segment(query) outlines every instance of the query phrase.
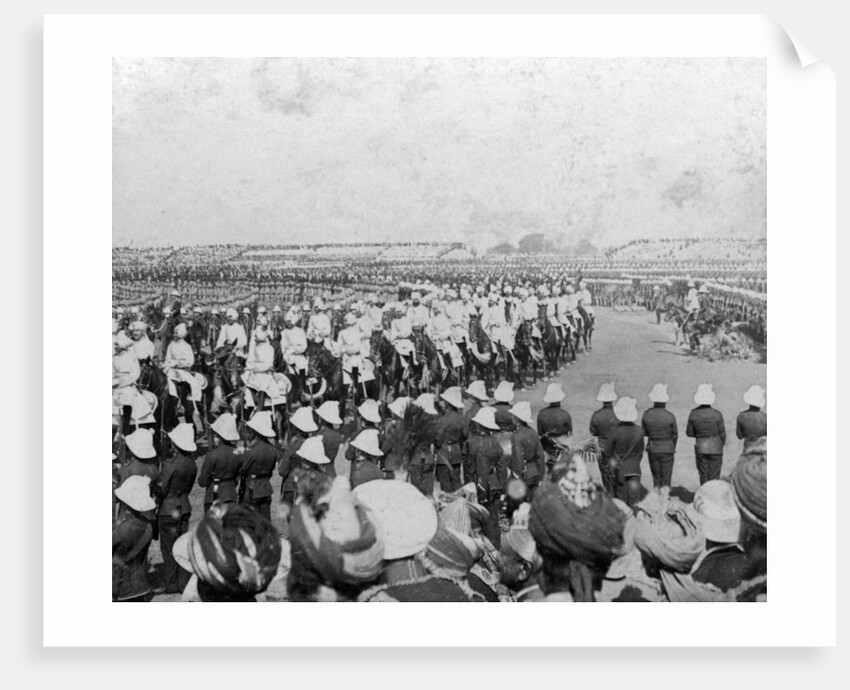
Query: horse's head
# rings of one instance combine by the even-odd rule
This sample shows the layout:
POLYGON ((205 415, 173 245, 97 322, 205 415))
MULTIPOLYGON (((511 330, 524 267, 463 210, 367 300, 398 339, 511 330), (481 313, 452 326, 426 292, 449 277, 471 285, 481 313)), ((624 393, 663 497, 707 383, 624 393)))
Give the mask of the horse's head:
POLYGON ((531 329, 528 322, 524 321, 517 327, 515 339, 515 343, 525 349, 526 349, 530 346, 531 336, 531 329))

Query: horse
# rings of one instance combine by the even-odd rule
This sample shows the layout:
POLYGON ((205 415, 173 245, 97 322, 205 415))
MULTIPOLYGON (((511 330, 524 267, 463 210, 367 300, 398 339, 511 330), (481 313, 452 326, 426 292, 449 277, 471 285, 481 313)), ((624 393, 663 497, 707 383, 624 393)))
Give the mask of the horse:
POLYGON ((375 372, 379 390, 378 397, 385 401, 389 400, 390 390, 397 397, 401 379, 401 366, 398 353, 392 343, 386 336, 384 330, 374 330, 370 339, 370 358, 375 365, 375 372))
POLYGON ((583 341, 585 351, 589 353, 592 349, 592 335, 595 328, 595 315, 588 312, 583 306, 579 306, 578 309, 582 317, 582 321, 579 334, 583 341))
POLYGON ((699 348, 700 337, 712 331, 704 316, 697 312, 691 312, 670 298, 665 308, 665 320, 676 322, 675 345, 687 345, 694 352, 699 348))
POLYGON ((445 365, 441 363, 439 353, 431 338, 426 334, 423 328, 414 328, 412 339, 416 354, 416 362, 411 365, 411 372, 413 376, 413 383, 418 393, 425 393, 431 391, 432 377, 439 374, 441 380, 437 383, 438 387, 445 379, 445 365))
POLYGON ((541 305, 538 318, 538 327, 541 333, 540 341, 542 354, 543 374, 545 378, 556 373, 559 368, 559 353, 563 346, 562 340, 546 314, 546 305, 541 305))
POLYGON ((491 340, 481 325, 481 320, 479 316, 471 316, 469 323, 469 341, 466 347, 461 347, 467 359, 467 381, 470 377, 470 371, 474 370, 480 380, 484 381, 487 386, 493 387, 495 383, 494 361, 491 340))
MULTIPOLYGON (((167 376, 160 367, 155 364, 149 359, 145 359, 140 364, 140 374, 136 384, 139 391, 146 391, 156 396, 157 404, 153 414, 156 421, 156 428, 161 431, 164 430, 164 415, 168 396, 169 398, 167 376)), ((155 434, 158 443, 162 440, 155 434)))
POLYGON ((541 351, 534 341, 535 339, 532 332, 532 321, 523 321, 517 328, 515 339, 515 349, 517 366, 516 377, 517 386, 520 388, 524 387, 528 369, 532 368, 533 386, 537 381, 537 366, 543 359, 541 351))
POLYGON ((301 403, 311 405, 328 400, 335 400, 340 402, 341 415, 344 414, 344 408, 345 394, 342 371, 342 361, 329 350, 322 341, 311 340, 308 344, 305 354, 308 362, 305 388, 301 390, 301 403))
POLYGON ((155 300, 147 304, 142 311, 141 315, 148 328, 151 339, 154 344, 157 357, 161 362, 164 359, 167 348, 171 340, 171 335, 175 324, 170 323, 172 320, 170 314, 166 314, 163 310, 159 300, 155 300))

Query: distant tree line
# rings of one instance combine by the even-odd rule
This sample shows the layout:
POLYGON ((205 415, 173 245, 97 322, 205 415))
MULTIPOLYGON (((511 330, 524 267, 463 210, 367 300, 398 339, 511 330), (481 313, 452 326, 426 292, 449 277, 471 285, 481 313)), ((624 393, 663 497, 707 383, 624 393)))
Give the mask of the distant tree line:
POLYGON ((515 245, 509 242, 503 242, 488 250, 487 254, 550 254, 576 256, 594 256, 600 253, 598 248, 586 238, 574 244, 563 244, 556 242, 549 238, 543 233, 536 232, 525 235, 515 245))

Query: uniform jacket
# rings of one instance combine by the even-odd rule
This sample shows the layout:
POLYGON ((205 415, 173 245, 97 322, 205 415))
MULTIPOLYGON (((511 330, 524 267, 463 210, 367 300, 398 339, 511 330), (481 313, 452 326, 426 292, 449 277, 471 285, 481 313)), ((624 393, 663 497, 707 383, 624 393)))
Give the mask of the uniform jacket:
POLYGON ((290 354, 301 355, 307 350, 307 339, 305 331, 299 327, 294 326, 291 328, 285 328, 281 331, 280 338, 281 348, 285 354, 290 354))
POLYGON ((246 370, 258 373, 270 373, 274 368, 274 360, 275 354, 273 346, 268 342, 257 342, 250 351, 249 356, 246 362, 246 370))
POLYGON ((647 451, 653 453, 675 453, 678 436, 677 422, 674 415, 661 403, 656 403, 653 407, 645 411, 642 418, 642 426, 644 435, 648 438, 647 451))
POLYGON ((433 451, 433 446, 436 439, 437 428, 435 428, 432 438, 424 438, 416 448, 412 451, 410 465, 421 465, 426 466, 433 465, 435 461, 433 451))
POLYGON ((404 339, 410 339, 412 336, 412 326, 410 321, 406 316, 399 318, 393 319, 391 323, 391 340, 404 339))
POLYGON ((245 484, 245 496, 254 499, 271 497, 272 489, 270 479, 279 460, 280 452, 275 446, 264 439, 256 439, 248 448, 243 455, 240 473, 245 484))
MULTIPOLYGON (((352 489, 364 483, 371 481, 380 480, 384 480, 384 474, 379 465, 381 458, 372 457, 362 453, 356 453, 350 467, 350 484, 352 489)), ((328 466, 320 466, 324 468, 328 466)))
POLYGON ((150 522, 128 512, 124 517, 113 529, 112 547, 113 551, 113 600, 119 601, 139 597, 151 591, 151 587, 147 577, 148 565, 147 555, 152 539, 152 526, 150 522))
POLYGON ((428 308, 421 304, 415 306, 411 305, 408 309, 406 314, 413 328, 423 328, 427 326, 430 320, 430 317, 428 308))
POLYGON ((538 434, 528 426, 520 425, 512 435, 512 448, 511 471, 526 482, 543 476, 545 472, 545 454, 538 434))
POLYGON ((150 462, 146 462, 134 457, 129 464, 122 467, 119 471, 119 485, 125 481, 129 476, 145 476, 150 478, 150 485, 153 492, 160 477, 160 471, 155 457, 150 462))
POLYGON ((139 361, 148 360, 152 358, 154 353, 154 345, 146 335, 143 335, 140 339, 134 342, 131 348, 131 351, 139 361))
MULTIPOLYGON (((380 448, 384 435, 384 431, 375 424, 362 419, 360 419, 360 428, 353 434, 352 438, 354 438, 362 431, 366 429, 378 429, 378 443, 380 448)), ((357 450, 353 445, 349 444, 346 449, 344 456, 344 458, 350 462, 354 460, 357 450)))
POLYGON ((492 435, 485 435, 470 436, 469 441, 469 452, 474 464, 476 476, 476 484, 479 502, 485 505, 489 504, 490 494, 504 491, 507 481, 507 460, 498 441, 492 435))
POLYGON ((294 492, 295 488, 294 477, 294 469, 300 466, 302 460, 296 454, 307 437, 297 433, 294 433, 286 447, 281 454, 280 463, 278 467, 278 473, 283 479, 281 490, 282 492, 294 492))
POLYGON ((591 418, 589 428, 590 433, 599 439, 600 447, 604 450, 607 438, 610 430, 619 424, 619 420, 614 413, 612 403, 604 403, 602 408, 594 412, 591 418))
POLYGON ((243 357, 245 356, 245 349, 248 343, 246 332, 243 326, 237 321, 232 324, 226 323, 222 325, 217 339, 216 348, 220 348, 228 344, 232 345, 236 354, 243 357))
POLYGON ((177 450, 174 457, 165 461, 161 472, 159 484, 160 505, 158 515, 165 517, 176 517, 192 514, 189 495, 194 485, 197 473, 197 465, 194 459, 177 450))
MULTIPOLYGON (((340 448, 344 441, 344 438, 340 432, 328 426, 324 426, 319 433, 322 438, 323 447, 325 454, 331 461, 331 467, 333 468, 335 460, 340 448)), ((333 473, 335 476, 335 468, 333 473)))
POLYGON ((722 413, 708 405, 701 405, 692 410, 688 419, 686 431, 687 436, 695 438, 696 443, 695 447, 697 453, 708 454, 722 454, 726 439, 725 424, 722 413))
POLYGON ((483 406, 480 402, 473 400, 469 409, 464 413, 464 417, 467 429, 468 435, 480 435, 480 428, 477 424, 473 424, 472 420, 477 413, 483 406))
POLYGON ((747 410, 740 412, 736 421, 736 434, 739 439, 754 439, 767 435, 767 418, 766 413, 757 408, 752 407, 747 410))
POLYGON ((393 419, 388 422, 385 428, 384 433, 381 439, 380 449, 384 454, 383 459, 383 467, 385 471, 393 471, 402 465, 405 457, 405 451, 400 440, 401 424, 400 420, 393 419))
POLYGON ((622 461, 635 459, 639 462, 644 452, 644 436, 642 428, 631 422, 620 422, 617 426, 611 429, 607 436, 605 451, 606 457, 618 457, 622 461))
POLYGON ((183 340, 174 340, 168 346, 165 359, 163 363, 163 368, 172 368, 188 370, 194 365, 194 353, 190 344, 183 340))
POLYGON ((508 403, 498 402, 493 405, 495 412, 495 420, 501 431, 512 432, 515 428, 516 424, 514 416, 510 414, 510 404, 508 403))
POLYGON ((217 500, 233 501, 237 500, 236 481, 242 468, 242 457, 238 454, 234 446, 223 443, 206 455, 198 479, 198 484, 206 489, 204 501, 207 505, 217 500), (214 495, 218 484, 218 496, 214 495))
POLYGON ((467 436, 467 429, 465 421, 461 413, 452 409, 445 412, 438 421, 435 444, 438 462, 447 462, 451 465, 458 465, 462 463, 463 455, 462 448, 467 436))
POLYGON ((548 451, 553 451, 554 447, 549 438, 565 435, 571 435, 573 430, 571 415, 558 404, 554 404, 544 408, 538 413, 537 422, 537 429, 540 436, 543 447, 548 451))
POLYGON ((127 350, 113 356, 113 383, 116 387, 121 388, 131 386, 138 380, 140 373, 140 368, 139 363, 131 349, 127 350))

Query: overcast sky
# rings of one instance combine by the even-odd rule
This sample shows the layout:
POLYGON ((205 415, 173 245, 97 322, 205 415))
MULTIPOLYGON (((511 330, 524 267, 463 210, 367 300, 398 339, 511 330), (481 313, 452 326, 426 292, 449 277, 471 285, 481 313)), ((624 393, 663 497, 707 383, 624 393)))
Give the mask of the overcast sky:
POLYGON ((295 243, 436 240, 463 240, 482 248, 538 230, 569 244, 585 238, 601 246, 619 244, 636 237, 766 236, 766 73, 763 59, 323 59, 319 58, 193 59, 115 59, 113 67, 113 236, 115 244, 295 243))

